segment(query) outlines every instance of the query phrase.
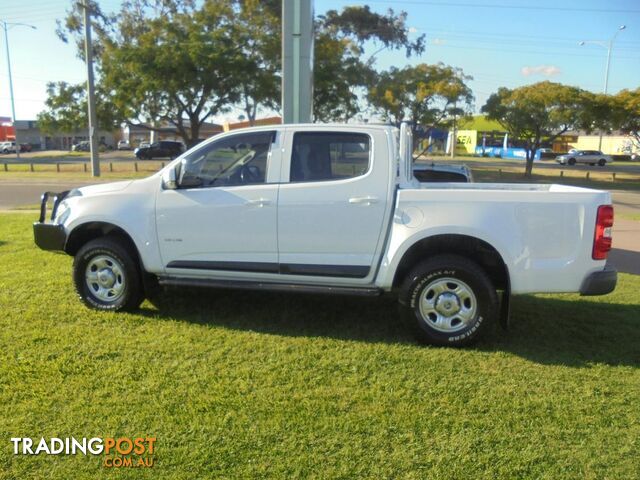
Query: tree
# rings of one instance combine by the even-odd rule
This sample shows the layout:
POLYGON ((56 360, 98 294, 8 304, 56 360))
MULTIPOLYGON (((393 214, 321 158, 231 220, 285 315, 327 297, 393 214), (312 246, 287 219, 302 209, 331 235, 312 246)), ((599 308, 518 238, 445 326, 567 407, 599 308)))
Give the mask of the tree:
POLYGON ((127 118, 136 119, 133 123, 143 123, 146 118, 157 124, 166 123, 172 124, 188 146, 197 142, 202 124, 212 117, 229 109, 230 105, 238 99, 237 70, 243 59, 241 49, 235 42, 234 11, 227 3, 210 0, 197 10, 175 11, 156 18, 146 19, 144 28, 130 28, 129 23, 134 17, 125 17, 120 21, 119 28, 120 35, 104 39, 104 50, 101 57, 100 72, 103 86, 112 92, 116 105, 128 113, 127 118))
POLYGON ((237 83, 239 87, 239 104, 245 113, 250 125, 254 125, 258 110, 262 108, 274 110, 279 109, 281 79, 280 75, 281 65, 281 2, 274 0, 244 0, 239 3, 237 15, 235 39, 242 50, 243 57, 239 59, 237 83))
POLYGON ((434 65, 421 64, 400 69, 394 67, 377 75, 375 84, 370 88, 368 96, 369 102, 390 122, 397 125, 404 121, 410 122, 416 143, 419 139, 419 128, 441 126, 470 111, 473 100, 472 92, 466 83, 472 78, 464 74, 462 70, 439 63, 434 65))
MULTIPOLYGON (((281 3, 277 0, 206 0, 199 2, 188 0, 127 0, 116 15, 105 14, 93 0, 90 5, 95 36, 94 48, 98 85, 127 123, 157 129, 167 123, 172 124, 188 145, 196 141, 202 124, 210 118, 228 111, 235 105, 243 109, 250 123, 254 123, 258 109, 277 109, 280 100, 281 38, 281 3)), ((314 115, 317 120, 348 120, 361 108, 357 91, 366 87, 372 78, 372 61, 364 59, 364 42, 372 42, 385 48, 404 49, 407 55, 424 51, 424 36, 410 42, 405 13, 395 14, 391 9, 384 15, 371 12, 369 7, 348 7, 339 12, 331 10, 316 20, 315 58, 314 115)), ((59 23, 58 34, 65 41, 76 41, 79 57, 83 58, 81 10, 75 2, 64 23, 59 23)))
POLYGON ((531 177, 534 157, 543 140, 551 142, 569 130, 582 128, 589 130, 593 128, 593 117, 588 106, 592 103, 593 95, 579 88, 546 81, 513 89, 501 88, 490 96, 481 110, 490 119, 499 121, 510 135, 525 142, 526 159, 525 176, 531 177))
POLYGON ((609 121, 608 124, 609 129, 617 129, 628 135, 631 139, 635 150, 640 150, 640 88, 633 90, 623 90, 603 103, 607 109, 609 121))
POLYGON ((409 40, 409 29, 406 23, 407 14, 403 12, 397 14, 390 8, 385 15, 372 12, 368 6, 345 7, 341 12, 330 10, 319 17, 315 23, 314 76, 314 119, 322 121, 338 120, 345 121, 351 118, 361 110, 358 92, 365 93, 375 80, 374 57, 364 59, 364 44, 369 41, 380 49, 404 50, 407 57, 424 52, 425 35, 420 36, 414 41, 409 40))
MULTIPOLYGON (((71 85, 65 82, 51 82, 47 84, 48 97, 45 103, 47 109, 39 114, 37 119, 39 127, 45 133, 65 132, 69 133, 86 129, 88 123, 86 89, 86 85, 82 84, 71 85)), ((117 129, 122 120, 121 113, 114 109, 111 100, 99 89, 96 93, 96 107, 98 123, 104 131, 117 129)))
MULTIPOLYGON (((144 125, 156 130, 168 123, 174 126, 187 145, 197 142, 202 124, 211 117, 229 110, 232 104, 240 98, 239 70, 247 65, 242 47, 236 43, 239 37, 238 4, 217 0, 208 0, 198 7, 191 0, 131 0, 124 3, 118 15, 110 16, 101 12, 95 3, 91 4, 95 33, 96 64, 100 87, 110 96, 116 110, 122 112, 127 124, 144 125)), ((81 33, 78 7, 74 5, 62 27, 60 23, 59 34, 66 42, 74 38, 78 47, 78 55, 82 58, 81 33)))

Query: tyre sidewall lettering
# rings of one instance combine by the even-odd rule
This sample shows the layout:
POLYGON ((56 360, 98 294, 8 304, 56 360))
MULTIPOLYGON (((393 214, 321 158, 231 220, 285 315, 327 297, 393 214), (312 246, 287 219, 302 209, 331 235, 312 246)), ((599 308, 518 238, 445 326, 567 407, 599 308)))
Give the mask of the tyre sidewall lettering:
POLYGON ((409 305, 418 322, 419 326, 422 330, 428 331, 429 335, 433 336, 449 344, 455 344, 466 340, 474 336, 484 323, 486 313, 485 308, 484 296, 473 279, 466 275, 464 271, 459 271, 454 268, 442 268, 430 272, 426 275, 414 278, 412 287, 410 291, 409 305), (478 310, 472 325, 454 335, 443 333, 430 328, 422 316, 419 309, 419 299, 422 292, 425 287, 434 280, 443 277, 449 277, 463 281, 468 284, 476 296, 478 301, 478 310))

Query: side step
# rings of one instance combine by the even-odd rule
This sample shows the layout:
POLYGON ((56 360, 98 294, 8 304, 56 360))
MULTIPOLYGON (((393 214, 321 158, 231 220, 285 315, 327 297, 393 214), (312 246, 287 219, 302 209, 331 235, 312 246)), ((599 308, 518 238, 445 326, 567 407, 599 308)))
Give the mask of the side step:
POLYGON ((266 282, 210 279, 188 278, 166 276, 162 276, 158 278, 159 284, 163 286, 198 287, 232 289, 263 290, 272 291, 326 294, 360 296, 380 296, 383 292, 380 288, 330 286, 266 282))

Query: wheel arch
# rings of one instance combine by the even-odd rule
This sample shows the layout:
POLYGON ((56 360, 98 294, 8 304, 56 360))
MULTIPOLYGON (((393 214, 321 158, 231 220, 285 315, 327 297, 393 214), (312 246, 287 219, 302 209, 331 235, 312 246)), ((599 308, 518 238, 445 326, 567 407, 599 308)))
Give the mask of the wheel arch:
POLYGON ((470 235, 460 234, 435 234, 418 240, 409 247, 401 257, 395 272, 392 286, 395 288, 400 286, 405 277, 416 264, 423 259, 443 254, 455 254, 469 259, 477 263, 488 275, 497 289, 502 290, 509 289, 510 281, 510 275, 508 267, 503 257, 496 248, 484 240, 470 235))
POLYGON ((94 239, 109 236, 119 238, 123 243, 142 269, 140 253, 133 238, 122 228, 112 223, 100 221, 90 221, 76 226, 70 233, 65 244, 65 252, 71 256, 75 256, 79 249, 88 242, 94 239))

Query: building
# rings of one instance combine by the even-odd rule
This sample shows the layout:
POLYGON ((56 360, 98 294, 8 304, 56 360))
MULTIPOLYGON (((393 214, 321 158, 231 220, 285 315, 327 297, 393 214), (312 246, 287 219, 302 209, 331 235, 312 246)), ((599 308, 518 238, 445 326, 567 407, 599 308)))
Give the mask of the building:
MULTIPOLYGON (((460 122, 456 134, 456 153, 483 156, 499 156, 503 158, 524 158, 524 144, 517 139, 512 139, 498 121, 488 120, 484 115, 478 115, 460 122)), ((599 148, 600 139, 598 132, 569 131, 554 140, 551 145, 543 143, 543 147, 551 148, 554 154, 565 153, 571 149, 586 150, 602 150, 604 154, 615 155, 629 155, 635 151, 631 137, 618 132, 603 135, 602 142, 602 148, 599 148)))
MULTIPOLYGON (((183 139, 175 126, 166 123, 158 127, 152 128, 150 124, 130 125, 125 125, 122 130, 122 139, 127 141, 133 147, 137 147, 140 143, 145 142, 151 143, 162 140, 177 141, 183 142, 183 139)), ((215 123, 205 122, 200 127, 199 137, 202 140, 218 134, 224 131, 223 126, 215 123)), ((190 128, 189 122, 185 120, 185 128, 190 128)))
MULTIPOLYGON (((40 130, 36 120, 17 120, 14 125, 10 118, 0 117, 0 141, 15 141, 16 137, 16 130, 19 143, 24 144, 29 144, 33 149, 48 150, 70 150, 71 146, 81 141, 88 140, 88 129, 82 129, 72 132, 60 132, 53 134, 46 134, 40 130)), ((113 132, 98 130, 98 143, 107 146, 115 146, 117 139, 113 132)))
MULTIPOLYGON (((253 126, 259 126, 278 125, 282 123, 282 118, 278 116, 268 117, 260 119, 256 119, 253 126)), ((251 126, 249 121, 241 121, 232 123, 226 120, 223 125, 224 131, 226 132, 243 128, 247 128, 251 126)))

